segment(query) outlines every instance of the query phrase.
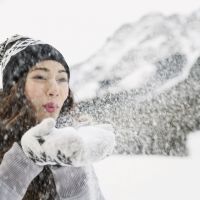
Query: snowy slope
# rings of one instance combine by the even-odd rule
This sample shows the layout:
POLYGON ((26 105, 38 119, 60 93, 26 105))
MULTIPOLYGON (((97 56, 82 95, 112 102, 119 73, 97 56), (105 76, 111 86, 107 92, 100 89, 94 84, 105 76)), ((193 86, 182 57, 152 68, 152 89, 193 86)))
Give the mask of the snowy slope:
POLYGON ((99 179, 101 188, 107 200, 135 200, 133 199, 142 200, 187 200, 199 200, 200 196, 199 189, 200 171, 199 173, 200 163, 200 132, 196 132, 191 134, 189 142, 190 156, 188 157, 172 157, 150 156, 113 156, 95 164, 95 169, 99 179))

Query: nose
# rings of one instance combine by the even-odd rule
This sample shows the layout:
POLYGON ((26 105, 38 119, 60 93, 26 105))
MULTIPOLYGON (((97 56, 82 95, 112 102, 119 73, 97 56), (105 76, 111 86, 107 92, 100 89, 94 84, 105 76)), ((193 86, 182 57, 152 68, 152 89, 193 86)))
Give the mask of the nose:
POLYGON ((52 81, 49 81, 47 88, 47 95, 53 97, 59 96, 58 87, 58 85, 56 81, 54 80, 50 80, 52 81))

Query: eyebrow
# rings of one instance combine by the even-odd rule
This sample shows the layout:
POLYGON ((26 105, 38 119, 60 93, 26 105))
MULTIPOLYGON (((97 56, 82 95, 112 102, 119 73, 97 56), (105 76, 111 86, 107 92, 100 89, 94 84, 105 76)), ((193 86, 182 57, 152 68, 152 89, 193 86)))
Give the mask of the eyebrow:
MULTIPOLYGON (((31 71, 41 70, 47 72, 51 71, 50 70, 44 67, 39 67, 35 68, 31 71)), ((62 73, 64 73, 62 72, 67 73, 66 70, 62 70, 64 69, 60 70, 57 72, 62 73)))

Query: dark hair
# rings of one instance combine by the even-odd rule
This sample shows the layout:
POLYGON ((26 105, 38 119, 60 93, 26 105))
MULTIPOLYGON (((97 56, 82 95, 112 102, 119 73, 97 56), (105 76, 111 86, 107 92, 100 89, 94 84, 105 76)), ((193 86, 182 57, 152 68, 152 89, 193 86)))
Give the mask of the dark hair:
MULTIPOLYGON (((10 149, 14 142, 20 142, 22 136, 27 130, 36 125, 36 121, 35 110, 30 101, 26 97, 24 93, 25 89, 25 85, 26 79, 28 72, 26 72, 12 87, 9 92, 3 92, 3 90, 0 90, 0 162, 2 159, 4 154, 10 149)), ((47 195, 47 191, 49 194, 48 200, 52 200, 55 199, 56 190, 54 182, 53 177, 50 170, 46 166, 43 171, 33 180, 28 189, 23 199, 24 200, 41 199, 42 195, 47 195)), ((69 87, 69 96, 65 101, 63 105, 59 116, 64 116, 68 114, 72 110, 74 106, 74 100, 72 92, 69 87)))

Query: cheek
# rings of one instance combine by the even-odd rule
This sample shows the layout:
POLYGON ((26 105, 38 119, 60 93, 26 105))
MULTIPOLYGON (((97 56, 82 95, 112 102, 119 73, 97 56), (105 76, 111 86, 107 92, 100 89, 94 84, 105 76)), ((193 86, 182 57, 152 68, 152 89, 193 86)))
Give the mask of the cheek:
POLYGON ((42 95, 42 91, 41 87, 32 84, 29 84, 25 85, 25 94, 26 98, 32 102, 34 102, 34 101, 39 99, 39 97, 40 99, 42 95))
POLYGON ((63 89, 61 93, 62 100, 63 104, 64 102, 67 98, 69 94, 69 88, 67 89, 63 89), (66 93, 66 91, 67 91, 67 92, 66 93))

